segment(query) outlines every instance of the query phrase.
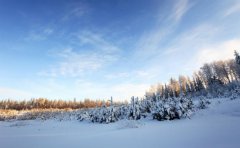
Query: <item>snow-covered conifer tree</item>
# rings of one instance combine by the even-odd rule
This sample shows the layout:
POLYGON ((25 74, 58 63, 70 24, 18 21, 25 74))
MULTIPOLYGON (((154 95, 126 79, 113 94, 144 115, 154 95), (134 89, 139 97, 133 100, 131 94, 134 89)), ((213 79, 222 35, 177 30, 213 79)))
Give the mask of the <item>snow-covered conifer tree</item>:
POLYGON ((131 103, 129 109, 128 118, 133 120, 137 120, 141 118, 140 106, 139 103, 138 98, 136 98, 132 97, 131 99, 131 103))
POLYGON ((235 61, 239 66, 240 64, 240 57, 239 53, 235 50, 234 53, 235 57, 235 61))

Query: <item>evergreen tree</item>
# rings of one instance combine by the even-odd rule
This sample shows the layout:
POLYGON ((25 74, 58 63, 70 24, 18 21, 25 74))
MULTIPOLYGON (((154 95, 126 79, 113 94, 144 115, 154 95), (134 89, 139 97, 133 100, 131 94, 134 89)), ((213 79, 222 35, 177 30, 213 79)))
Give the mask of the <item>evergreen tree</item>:
POLYGON ((188 83, 186 83, 186 95, 191 95, 191 89, 188 83))
POLYGON ((132 97, 131 99, 131 103, 129 108, 128 119, 135 120, 137 120, 141 118, 140 105, 138 99, 139 98, 136 98, 132 97))
POLYGON ((240 64, 240 57, 239 53, 235 50, 234 53, 235 57, 235 61, 239 66, 240 64))
POLYGON ((167 99, 168 98, 169 92, 167 85, 165 84, 164 99, 167 99))

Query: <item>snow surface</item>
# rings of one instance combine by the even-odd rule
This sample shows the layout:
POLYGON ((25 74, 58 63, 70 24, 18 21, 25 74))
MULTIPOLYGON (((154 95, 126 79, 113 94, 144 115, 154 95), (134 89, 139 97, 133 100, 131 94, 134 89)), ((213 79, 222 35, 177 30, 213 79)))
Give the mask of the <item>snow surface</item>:
POLYGON ((81 148, 161 148, 159 147, 168 148, 235 148, 240 147, 240 99, 233 100, 225 99, 214 99, 208 109, 198 111, 189 119, 185 119, 169 121, 158 121, 149 119, 145 119, 136 121, 123 120, 115 123, 107 124, 80 122, 75 120, 69 121, 63 121, 49 120, 43 121, 39 120, 25 121, 0 122, 0 147, 3 148, 81 148))

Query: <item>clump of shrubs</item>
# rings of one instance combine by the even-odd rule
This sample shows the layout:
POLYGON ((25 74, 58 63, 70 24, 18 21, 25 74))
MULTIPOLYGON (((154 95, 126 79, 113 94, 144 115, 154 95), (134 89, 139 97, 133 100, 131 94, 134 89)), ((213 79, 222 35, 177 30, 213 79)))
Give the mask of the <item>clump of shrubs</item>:
POLYGON ((183 117, 189 117, 191 114, 193 108, 193 104, 191 99, 181 98, 174 98, 176 99, 163 100, 165 101, 160 100, 155 103, 152 109, 152 113, 153 119, 160 120, 158 121, 166 120, 170 120, 179 119, 183 117))

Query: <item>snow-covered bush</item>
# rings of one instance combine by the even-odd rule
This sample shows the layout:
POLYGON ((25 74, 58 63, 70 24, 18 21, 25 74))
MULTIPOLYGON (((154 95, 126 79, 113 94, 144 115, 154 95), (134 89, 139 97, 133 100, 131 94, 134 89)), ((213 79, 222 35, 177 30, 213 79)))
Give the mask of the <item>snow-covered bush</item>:
POLYGON ((211 102, 204 97, 200 97, 199 102, 198 100, 197 108, 199 109, 203 109, 207 108, 207 107, 210 103, 211 102))
POLYGON ((160 101, 162 100, 158 101, 155 103, 153 105, 151 109, 152 115, 154 120, 155 119, 159 120, 159 121, 164 119, 165 113, 165 111, 164 106, 162 101, 160 101))
POLYGON ((138 99, 139 98, 136 98, 132 97, 131 99, 131 103, 129 107, 128 115, 128 119, 133 120, 139 120, 141 117, 140 105, 138 99))
POLYGON ((140 102, 141 106, 140 104, 140 109, 141 113, 146 114, 147 113, 151 113, 151 109, 153 104, 153 101, 149 99, 145 98, 147 99, 142 99, 140 102))
POLYGON ((238 98, 240 98, 240 89, 238 86, 237 88, 231 91, 231 93, 230 100, 234 100, 238 98))
POLYGON ((156 119, 160 121, 163 120, 170 120, 179 119, 182 117, 189 117, 191 112, 192 112, 193 104, 191 100, 186 98, 182 97, 180 98, 171 98, 167 100, 162 101, 162 100, 157 101, 153 106, 152 109, 152 113, 153 119, 156 119))
POLYGON ((108 107, 104 106, 103 107, 95 109, 94 109, 88 113, 90 114, 88 115, 91 122, 107 123, 114 122, 118 121, 119 114, 117 113, 117 109, 112 106, 108 107))
POLYGON ((90 119, 89 116, 90 118, 88 111, 83 111, 85 112, 82 112, 78 114, 77 115, 77 120, 81 121, 85 120, 89 120, 90 119))
POLYGON ((117 109, 116 108, 116 113, 119 119, 126 119, 126 118, 128 114, 129 106, 125 104, 126 105, 122 105, 118 107, 116 107, 117 109))

